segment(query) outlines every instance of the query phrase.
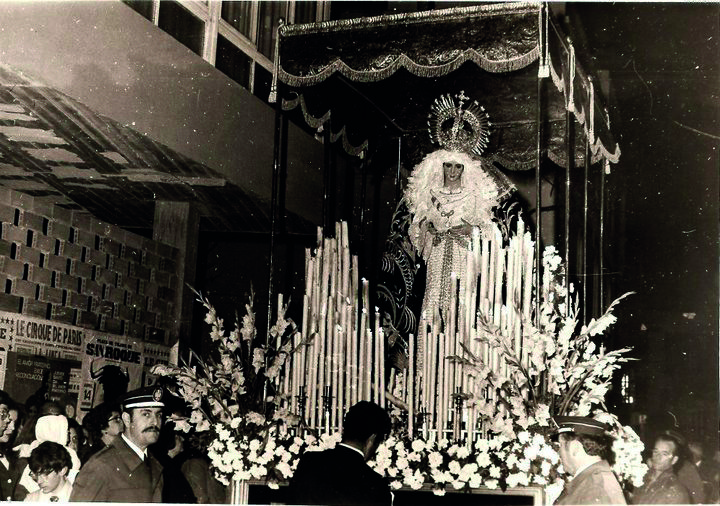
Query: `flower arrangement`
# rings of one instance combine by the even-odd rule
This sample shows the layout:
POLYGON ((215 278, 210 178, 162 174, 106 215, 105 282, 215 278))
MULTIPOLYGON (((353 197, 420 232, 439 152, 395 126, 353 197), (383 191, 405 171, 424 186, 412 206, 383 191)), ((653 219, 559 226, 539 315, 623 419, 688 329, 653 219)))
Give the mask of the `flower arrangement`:
MULTIPOLYGON (((544 278, 539 323, 523 322, 523 337, 528 356, 516 356, 511 343, 486 321, 479 336, 497 350, 508 364, 507 374, 490 369, 464 347, 464 354, 449 359, 462 360, 475 379, 476 390, 468 393, 466 402, 478 410, 489 438, 468 442, 411 438, 400 430, 381 444, 371 465, 390 480, 391 487, 417 489, 429 484, 435 494, 481 487, 492 489, 522 486, 542 486, 550 499, 558 497, 564 485, 562 465, 550 439, 552 416, 564 414, 592 416, 612 426, 614 460, 613 469, 621 480, 639 486, 647 469, 641 459, 642 443, 630 427, 625 427, 603 406, 613 373, 627 360, 627 348, 607 353, 592 340, 616 321, 612 311, 624 296, 612 303, 604 315, 578 328, 577 302, 571 303, 572 288, 565 290, 562 262, 553 247, 544 251, 544 278), (495 392, 491 398, 484 395, 489 389, 495 392)), ((340 434, 318 435, 305 430, 293 434, 287 428, 298 426, 299 418, 288 411, 289 400, 282 392, 283 365, 293 350, 291 337, 297 330, 293 322, 285 318, 286 307, 280 307, 268 343, 258 343, 251 295, 243 320, 228 335, 210 302, 198 293, 198 300, 207 310, 206 322, 211 325, 211 337, 216 349, 204 361, 193 354, 194 365, 156 366, 153 372, 173 380, 176 394, 185 399, 192 412, 189 418, 178 423, 179 429, 211 430, 214 436, 207 452, 216 475, 224 484, 234 480, 259 480, 274 488, 290 479, 303 452, 329 449, 339 442, 340 434)))
MULTIPOLYGON (((195 292, 197 299, 208 310, 205 320, 211 327, 210 335, 214 348, 205 360, 191 351, 191 363, 183 363, 179 366, 155 365, 152 373, 167 378, 164 382, 169 391, 185 401, 190 411, 189 418, 173 417, 178 430, 213 431, 213 440, 208 451, 217 477, 226 484, 232 479, 267 478, 267 474, 261 474, 258 469, 270 460, 266 453, 275 450, 273 433, 283 426, 295 425, 300 420, 287 409, 287 401, 280 388, 283 366, 292 350, 292 336, 297 330, 293 321, 285 318, 287 306, 280 306, 276 323, 270 330, 270 338, 266 344, 257 339, 252 291, 245 307, 246 313, 230 333, 225 332, 223 319, 218 316, 216 310, 202 294, 195 292)), ((276 470, 283 477, 283 466, 276 470)))
POLYGON ((371 465, 380 473, 389 477, 392 488, 398 489, 404 486, 417 490, 425 484, 431 484, 433 491, 436 495, 444 495, 448 487, 457 490, 465 490, 482 487, 492 489, 536 485, 546 486, 554 481, 556 467, 560 458, 553 448, 545 443, 545 438, 540 434, 522 430, 513 441, 501 435, 495 438, 478 440, 472 446, 445 440, 433 441, 390 438, 381 445, 371 465))
MULTIPOLYGON (((632 293, 627 293, 615 300, 601 317, 579 327, 577 299, 572 299, 573 287, 565 288, 563 262, 554 247, 548 246, 543 252, 543 290, 540 306, 539 326, 531 321, 523 321, 523 348, 530 351, 521 357, 513 350, 512 344, 491 322, 484 320, 479 339, 496 349, 509 365, 506 375, 490 369, 464 346, 464 355, 451 358, 464 362, 478 380, 468 402, 477 407, 489 432, 516 443, 521 440, 520 434, 529 433, 542 439, 549 445, 549 418, 560 415, 591 416, 610 425, 615 459, 613 469, 621 481, 639 486, 647 469, 641 457, 644 446, 631 427, 621 425, 616 416, 609 414, 604 403, 614 372, 631 359, 626 356, 630 347, 608 352, 593 342, 592 338, 603 334, 616 320, 613 312, 619 302, 632 293), (496 398, 485 399, 488 388, 496 392, 496 398)), ((547 494, 552 496, 562 490, 562 480, 551 480, 562 475, 562 469, 556 458, 541 463, 544 476, 548 477, 547 494)), ((500 482, 501 486, 511 486, 517 479, 508 474, 500 482)))

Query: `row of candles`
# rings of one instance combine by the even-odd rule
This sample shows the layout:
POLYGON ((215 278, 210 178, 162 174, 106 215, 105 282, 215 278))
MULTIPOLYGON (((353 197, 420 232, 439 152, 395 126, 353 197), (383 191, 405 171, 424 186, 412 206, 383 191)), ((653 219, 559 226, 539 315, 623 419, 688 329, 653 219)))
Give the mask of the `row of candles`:
POLYGON ((386 407, 389 400, 407 411, 407 432, 412 436, 420 432, 427 440, 436 437, 472 440, 484 433, 477 410, 468 398, 491 400, 495 394, 482 379, 471 375, 464 362, 448 357, 468 357, 468 352, 492 370, 495 376, 508 376, 510 367, 496 346, 481 339, 487 324, 492 325, 504 339, 508 350, 524 364, 528 364, 529 354, 523 347, 522 334, 524 322, 530 321, 533 302, 534 242, 521 221, 505 247, 498 229, 493 238, 481 238, 476 229, 470 238, 465 277, 451 276, 451 295, 448 307, 443 309, 442 321, 437 311, 432 315, 422 315, 417 336, 409 336, 408 368, 400 372, 393 370, 386 378, 385 359, 385 338, 378 309, 370 307, 369 282, 358 275, 358 257, 350 254, 347 223, 336 223, 335 238, 326 238, 318 229, 318 245, 315 251, 307 250, 305 265, 306 278, 301 332, 294 337, 296 350, 286 365, 283 389, 292 401, 292 410, 300 414, 306 426, 328 432, 341 430, 343 411, 360 400, 370 400, 386 407))

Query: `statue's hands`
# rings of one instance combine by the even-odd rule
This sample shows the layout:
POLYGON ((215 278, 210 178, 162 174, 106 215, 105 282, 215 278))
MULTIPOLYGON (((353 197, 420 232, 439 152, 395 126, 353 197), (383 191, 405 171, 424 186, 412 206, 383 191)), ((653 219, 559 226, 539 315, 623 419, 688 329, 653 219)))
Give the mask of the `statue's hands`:
POLYGON ((463 219, 463 223, 452 228, 453 231, 459 234, 466 235, 472 235, 473 225, 463 219))

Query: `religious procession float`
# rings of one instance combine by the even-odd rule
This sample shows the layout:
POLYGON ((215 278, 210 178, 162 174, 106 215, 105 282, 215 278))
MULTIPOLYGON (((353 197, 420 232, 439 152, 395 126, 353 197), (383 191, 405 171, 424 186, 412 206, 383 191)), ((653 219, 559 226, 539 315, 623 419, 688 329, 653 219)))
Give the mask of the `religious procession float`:
MULTIPOLYGON (((622 482, 640 485, 646 469, 640 456, 644 446, 634 432, 606 409, 605 400, 615 372, 628 360, 629 348, 607 350, 602 342, 621 297, 591 316, 587 306, 588 288, 568 281, 568 244, 543 246, 540 218, 527 219, 507 205, 516 188, 498 167, 523 166, 537 171, 536 209, 541 209, 541 167, 546 157, 565 164, 568 171, 598 165, 604 175, 620 153, 608 131, 607 116, 596 99, 592 81, 576 62, 572 45, 559 33, 543 4, 497 4, 306 25, 282 26, 279 32, 275 75, 279 117, 297 106, 308 121, 325 121, 312 113, 310 88, 336 73, 356 83, 374 83, 401 73, 399 89, 416 89, 401 80, 443 77, 469 65, 483 75, 460 82, 465 87, 437 94, 423 105, 424 142, 410 140, 406 145, 417 157, 402 192, 382 270, 399 273, 405 298, 399 302, 381 282, 360 277, 363 260, 355 253, 346 221, 318 230, 316 245, 306 251, 302 318, 297 322, 287 317, 283 294, 271 294, 273 317, 266 334, 256 326, 256 310, 250 297, 239 319, 228 329, 208 298, 197 292, 197 300, 204 305, 214 350, 208 357, 193 355, 178 366, 158 365, 152 371, 192 408, 189 418, 176 418, 177 428, 211 433, 209 453, 216 478, 232 486, 234 502, 247 502, 251 483, 277 488, 288 482, 302 453, 329 448, 340 442, 343 412, 360 400, 371 400, 389 409, 394 429, 370 463, 398 491, 425 490, 440 495, 464 492, 528 495, 534 503, 551 503, 562 491, 564 479, 558 455, 550 442, 554 415, 592 416, 612 426, 614 471, 622 482), (408 296, 415 284, 422 286, 421 265, 425 273, 421 304, 413 309, 408 296), (542 86, 552 78, 561 107, 554 109, 542 86), (444 43, 428 43, 435 33, 444 43), (577 132, 562 122, 579 123, 577 132)), ((386 101, 387 107, 405 99, 395 96, 386 101)), ((365 150, 346 145, 347 152, 365 150)))

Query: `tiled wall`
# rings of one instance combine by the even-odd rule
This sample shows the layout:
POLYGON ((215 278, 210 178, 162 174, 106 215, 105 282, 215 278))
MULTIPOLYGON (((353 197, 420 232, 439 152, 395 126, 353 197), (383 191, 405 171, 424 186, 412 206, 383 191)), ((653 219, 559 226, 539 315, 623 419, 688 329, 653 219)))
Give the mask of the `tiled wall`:
POLYGON ((171 246, 148 239, 97 219, 86 212, 72 211, 42 201, 26 194, 0 188, 0 310, 8 311, 155 342, 167 342, 177 286, 176 261, 178 250, 171 246))

